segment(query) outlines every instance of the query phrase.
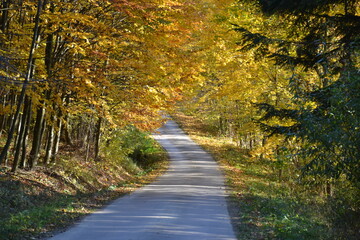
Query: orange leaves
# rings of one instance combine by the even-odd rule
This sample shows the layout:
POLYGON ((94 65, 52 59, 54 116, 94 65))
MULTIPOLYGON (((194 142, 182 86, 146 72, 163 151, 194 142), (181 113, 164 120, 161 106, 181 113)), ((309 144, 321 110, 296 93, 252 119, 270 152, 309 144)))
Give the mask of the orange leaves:
MULTIPOLYGON (((203 27, 204 10, 202 1, 166 0, 83 0, 74 1, 54 0, 48 1, 40 17, 41 33, 35 53, 34 78, 46 80, 46 84, 37 84, 30 93, 36 105, 43 104, 50 107, 53 99, 68 99, 66 113, 76 115, 85 112, 104 117, 110 122, 120 124, 134 124, 142 128, 154 127, 154 122, 159 120, 160 112, 173 107, 174 102, 182 98, 183 92, 189 90, 196 81, 200 81, 203 63, 199 59, 199 54, 192 50, 199 35, 195 33, 203 27)), ((10 31, 25 35, 18 38, 11 49, 15 53, 25 59, 29 47, 30 31, 36 7, 33 1, 24 0, 22 13, 12 20, 10 31)), ((61 109, 63 104, 60 100, 53 103, 61 109)), ((18 69, 24 69, 22 61, 18 69)))

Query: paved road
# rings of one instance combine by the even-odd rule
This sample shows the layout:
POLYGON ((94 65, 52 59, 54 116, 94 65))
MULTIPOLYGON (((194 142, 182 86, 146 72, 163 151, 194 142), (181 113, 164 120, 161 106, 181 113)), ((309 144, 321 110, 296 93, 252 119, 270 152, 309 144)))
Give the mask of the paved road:
POLYGON ((161 240, 165 239, 178 240, 235 240, 226 205, 224 188, 223 177, 212 157, 205 152, 185 135, 175 122, 169 120, 166 125, 159 130, 160 132, 155 137, 169 153, 171 160, 171 164, 168 171, 155 182, 129 195, 117 200, 102 210, 89 216, 68 231, 55 236, 50 240, 161 240))

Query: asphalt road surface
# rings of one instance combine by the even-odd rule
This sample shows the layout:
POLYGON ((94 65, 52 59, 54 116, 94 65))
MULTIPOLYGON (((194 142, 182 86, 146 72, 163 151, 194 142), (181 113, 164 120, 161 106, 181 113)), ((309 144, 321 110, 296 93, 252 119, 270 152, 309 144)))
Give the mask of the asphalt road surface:
POLYGON ((212 157, 196 144, 172 121, 168 121, 155 137, 169 153, 171 163, 168 171, 155 182, 127 196, 121 198, 99 211, 90 215, 64 233, 55 236, 50 240, 161 240, 165 239, 178 240, 235 240, 236 238, 232 229, 225 199, 224 179, 212 157))

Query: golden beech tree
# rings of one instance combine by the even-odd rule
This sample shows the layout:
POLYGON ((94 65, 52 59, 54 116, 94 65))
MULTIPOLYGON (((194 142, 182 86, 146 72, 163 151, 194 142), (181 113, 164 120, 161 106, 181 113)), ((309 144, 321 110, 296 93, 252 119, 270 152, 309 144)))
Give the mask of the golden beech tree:
POLYGON ((7 141, 0 158, 0 164, 11 159, 14 172, 18 167, 35 167, 40 159, 46 164, 55 162, 62 134, 67 144, 82 142, 87 149, 94 149, 96 160, 99 154, 99 143, 102 129, 107 126, 118 127, 133 125, 144 130, 152 130, 160 125, 162 112, 172 107, 198 78, 201 67, 191 49, 191 44, 195 41, 194 32, 200 30, 202 26, 200 10, 202 6, 200 2, 182 1, 140 1, 112 0, 92 1, 36 0, 15 2, 4 1, 1 16, 1 52, 4 59, 0 69, 2 79, 0 115, 1 134, 7 133, 7 141), (44 156, 40 155, 42 147, 45 151, 44 156))
POLYGON ((255 31, 264 28, 271 23, 275 34, 280 35, 284 33, 276 30, 275 19, 265 20, 257 10, 241 3, 230 1, 221 1, 214 3, 216 7, 211 9, 212 13, 206 16, 210 19, 206 20, 206 32, 202 34, 201 40, 198 46, 201 50, 201 55, 205 62, 203 74, 204 80, 199 83, 198 90, 190 98, 193 111, 216 127, 218 134, 229 137, 241 147, 250 150, 253 155, 271 158, 281 142, 283 138, 275 137, 268 138, 267 134, 263 132, 258 122, 262 115, 256 104, 264 103, 273 104, 279 107, 293 108, 294 106, 291 102, 292 95, 288 88, 288 78, 291 73, 286 70, 275 67, 273 62, 265 58, 260 59, 256 51, 240 51, 244 46, 239 43, 239 35, 234 29, 239 25, 246 26, 255 31))

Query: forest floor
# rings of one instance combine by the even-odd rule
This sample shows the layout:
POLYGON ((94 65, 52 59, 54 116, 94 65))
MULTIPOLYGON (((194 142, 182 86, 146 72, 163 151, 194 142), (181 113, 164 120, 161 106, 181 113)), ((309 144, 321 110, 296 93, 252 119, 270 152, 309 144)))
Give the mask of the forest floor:
POLYGON ((102 207, 118 197, 125 195, 152 181, 160 175, 168 168, 168 156, 162 149, 158 152, 152 154, 149 164, 135 171, 130 171, 125 168, 115 164, 108 163, 103 159, 101 163, 92 160, 84 161, 82 152, 75 149, 62 150, 62 156, 57 165, 44 167, 40 166, 31 171, 20 170, 12 174, 8 168, 4 167, 0 169, 0 240, 40 239, 48 237, 68 227, 86 215, 102 207))
POLYGON ((233 221, 233 225, 238 238, 242 240, 275 239, 358 239, 360 232, 353 227, 357 224, 348 224, 356 221, 356 216, 339 216, 337 211, 331 206, 325 197, 285 178, 279 177, 278 173, 269 161, 254 158, 245 150, 239 149, 236 144, 224 138, 219 137, 210 126, 193 116, 189 116, 181 113, 175 113, 173 117, 190 137, 212 155, 220 165, 226 176, 227 184, 231 192, 229 203, 229 211, 233 221))

